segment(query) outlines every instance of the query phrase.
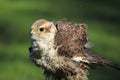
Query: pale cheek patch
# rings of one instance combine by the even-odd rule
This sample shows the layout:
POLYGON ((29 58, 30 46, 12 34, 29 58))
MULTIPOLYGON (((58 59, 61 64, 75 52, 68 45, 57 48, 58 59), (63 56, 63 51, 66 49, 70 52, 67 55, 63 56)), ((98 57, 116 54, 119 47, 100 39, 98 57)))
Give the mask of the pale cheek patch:
POLYGON ((78 62, 84 62, 88 63, 90 62, 86 60, 81 57, 76 57, 78 56, 74 57, 73 56, 72 60, 78 62))

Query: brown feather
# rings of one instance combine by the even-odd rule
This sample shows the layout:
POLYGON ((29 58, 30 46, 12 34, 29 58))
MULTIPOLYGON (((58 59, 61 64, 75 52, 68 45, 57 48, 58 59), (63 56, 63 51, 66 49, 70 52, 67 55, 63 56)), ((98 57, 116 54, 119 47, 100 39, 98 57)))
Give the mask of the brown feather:
POLYGON ((85 55, 82 53, 82 49, 87 42, 87 26, 84 24, 77 24, 72 22, 68 22, 61 20, 63 21, 59 21, 56 23, 57 31, 55 38, 55 42, 57 48, 57 46, 62 46, 60 47, 59 47, 58 52, 59 54, 64 56, 71 57, 75 55, 85 55))
POLYGON ((88 71, 89 67, 83 63, 79 63, 75 62, 70 59, 66 57, 57 57, 56 61, 53 62, 52 60, 52 63, 50 62, 53 67, 54 68, 50 70, 46 69, 45 69, 44 73, 49 80, 50 78, 54 80, 59 80, 63 79, 68 80, 88 80, 87 75, 88 75, 88 71), (55 62, 57 62, 58 63, 60 67, 59 68, 54 66, 55 62))

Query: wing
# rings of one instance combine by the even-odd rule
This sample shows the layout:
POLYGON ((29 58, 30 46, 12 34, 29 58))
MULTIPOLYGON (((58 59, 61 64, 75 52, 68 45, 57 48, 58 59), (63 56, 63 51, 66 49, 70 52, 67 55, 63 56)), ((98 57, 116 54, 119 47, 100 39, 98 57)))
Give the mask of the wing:
POLYGON ((89 61, 90 65, 91 64, 103 65, 103 66, 107 65, 119 70, 120 70, 120 67, 118 65, 114 64, 110 61, 98 55, 94 52, 86 48, 84 49, 85 51, 86 56, 82 59, 88 60, 86 61, 89 61))
POLYGON ((82 49, 87 42, 87 26, 84 24, 77 24, 72 22, 68 22, 63 20, 59 21, 56 23, 57 32, 55 37, 55 41, 56 47, 59 47, 58 50, 59 55, 62 55, 68 57, 73 57, 75 55, 84 55, 84 52, 83 54, 82 49))
POLYGON ((58 21, 56 24, 57 32, 55 38, 56 49, 57 48, 58 48, 57 51, 58 49, 58 54, 62 56, 68 57, 75 61, 79 62, 83 62, 89 64, 95 64, 104 65, 108 65, 120 70, 120 68, 113 64, 112 63, 112 62, 101 57, 97 55, 96 54, 85 47, 88 42, 87 39, 87 26, 84 24, 77 24, 72 22, 68 22, 64 20, 60 20, 62 21, 58 21))

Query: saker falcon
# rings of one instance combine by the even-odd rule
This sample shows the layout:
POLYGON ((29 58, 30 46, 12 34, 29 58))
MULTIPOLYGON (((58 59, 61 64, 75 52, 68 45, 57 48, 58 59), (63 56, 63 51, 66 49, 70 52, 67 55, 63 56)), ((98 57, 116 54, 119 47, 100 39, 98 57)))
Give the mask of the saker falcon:
POLYGON ((66 20, 62 20, 55 23, 42 19, 41 19, 32 24, 30 34, 31 42, 31 46, 29 49, 30 53, 30 57, 33 62, 38 66, 43 68, 44 69, 44 73, 48 80, 88 80, 87 74, 88 76, 88 70, 93 64, 100 65, 106 65, 111 66, 115 68, 120 70, 117 66, 111 63, 111 61, 109 61, 97 55, 88 48, 92 45, 90 45, 87 38, 87 26, 84 24, 79 24, 71 22, 67 22, 66 20))

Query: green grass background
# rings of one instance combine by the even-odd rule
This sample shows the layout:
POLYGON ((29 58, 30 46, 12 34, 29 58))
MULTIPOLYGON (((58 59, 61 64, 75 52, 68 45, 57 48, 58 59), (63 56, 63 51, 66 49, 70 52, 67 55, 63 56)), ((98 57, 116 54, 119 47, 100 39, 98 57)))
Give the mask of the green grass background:
MULTIPOLYGON (((29 59, 29 53, 28 48, 30 45, 29 31, 31 26, 33 22, 39 19, 46 19, 51 21, 55 21, 59 20, 63 18, 68 18, 68 21, 71 21, 79 23, 86 23, 88 26, 89 37, 89 41, 93 42, 95 45, 92 50, 94 50, 98 54, 120 65, 120 9, 120 1, 118 0, 0 0, 0 80, 45 80, 45 77, 42 75, 43 71, 42 69, 35 66, 29 59)), ((108 67, 102 68, 103 67, 98 67, 94 70, 90 70, 90 74, 89 76, 90 80, 120 80, 120 71, 108 67)))

